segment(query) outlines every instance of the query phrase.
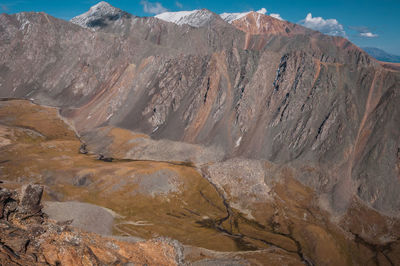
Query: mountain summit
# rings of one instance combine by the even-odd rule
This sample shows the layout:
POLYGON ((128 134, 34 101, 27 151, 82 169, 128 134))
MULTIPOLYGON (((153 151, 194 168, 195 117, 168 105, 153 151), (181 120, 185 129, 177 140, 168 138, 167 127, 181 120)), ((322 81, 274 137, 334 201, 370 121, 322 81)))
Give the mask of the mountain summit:
POLYGON ((90 28, 103 27, 107 25, 109 21, 114 21, 119 19, 122 17, 130 17, 131 15, 124 11, 120 9, 116 8, 112 6, 108 3, 103 1, 93 6, 85 13, 75 17, 70 20, 73 23, 81 26, 85 28, 90 28))
MULTIPOLYGON (((253 12, 243 13, 244 15, 237 16, 237 18, 233 20, 229 20, 232 25, 241 30, 247 33, 254 34, 279 34, 283 35, 304 34, 307 32, 311 32, 312 31, 301 26, 264 14, 264 12, 256 11, 258 12, 253 12)), ((226 17, 227 20, 230 17, 226 17)))

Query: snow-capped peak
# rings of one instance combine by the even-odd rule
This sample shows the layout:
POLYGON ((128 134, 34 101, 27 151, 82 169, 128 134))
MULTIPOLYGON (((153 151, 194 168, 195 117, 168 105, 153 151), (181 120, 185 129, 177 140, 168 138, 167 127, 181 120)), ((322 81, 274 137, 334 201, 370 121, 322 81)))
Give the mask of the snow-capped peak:
POLYGON ((184 18, 195 13, 199 11, 200 10, 193 10, 191 11, 186 11, 170 12, 166 12, 156 15, 155 17, 162 20, 174 23, 181 25, 184 18))
POLYGON ((79 25, 86 28, 101 26, 106 22, 104 21, 108 19, 115 20, 121 17, 127 13, 119 9, 112 6, 108 3, 104 1, 102 1, 97 4, 91 7, 88 12, 75 17, 70 20, 71 22, 79 25))
POLYGON ((210 11, 205 9, 201 9, 197 10, 187 11, 169 12, 165 12, 157 15, 155 17, 162 20, 180 25, 187 24, 194 27, 200 27, 205 25, 212 19, 214 15, 215 14, 210 11))
MULTIPOLYGON (((224 20, 229 23, 233 23, 232 22, 245 16, 252 12, 251 10, 250 12, 234 13, 224 13, 220 14, 220 17, 224 20)), ((268 11, 264 8, 262 8, 259 10, 255 12, 262 14, 266 14, 267 12, 268 11)))
POLYGON ((104 1, 102 1, 98 3, 90 8, 90 10, 94 10, 92 11, 99 10, 104 10, 117 9, 113 7, 108 3, 104 1))

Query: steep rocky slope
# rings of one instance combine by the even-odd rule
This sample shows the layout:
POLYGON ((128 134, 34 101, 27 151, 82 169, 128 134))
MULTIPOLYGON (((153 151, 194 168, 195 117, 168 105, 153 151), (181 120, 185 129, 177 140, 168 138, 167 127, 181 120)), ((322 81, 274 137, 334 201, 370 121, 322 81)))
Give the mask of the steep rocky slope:
MULTIPOLYGON (((399 251, 400 221, 380 214, 355 200, 342 218, 333 217, 321 207, 320 200, 315 192, 294 179, 297 170, 291 167, 277 165, 267 161, 237 159, 196 167, 178 162, 134 161, 121 158, 116 151, 111 158, 98 154, 81 144, 69 126, 63 121, 54 108, 44 107, 20 100, 7 100, 0 103, 0 123, 1 141, 0 158, 2 187, 14 189, 33 182, 44 185, 45 210, 51 218, 93 232, 116 235, 120 241, 146 239, 162 236, 179 240, 184 245, 182 259, 191 263, 213 263, 217 265, 224 263, 236 263, 240 265, 281 265, 282 261, 294 264, 336 265, 353 264, 364 265, 376 260, 383 264, 389 261, 397 263, 399 251), (93 204, 109 209, 104 213, 100 213, 93 204), (110 212, 113 217, 110 224, 110 212)), ((119 143, 113 143, 121 147, 128 143, 133 134, 126 130, 114 128, 110 132, 119 143)), ((78 237, 88 241, 95 239, 103 240, 98 236, 83 233, 78 237)), ((65 259, 77 259, 73 247, 65 259)), ((43 241, 51 241, 53 236, 44 234, 43 241)), ((7 239, 9 233, 0 233, 0 239, 7 239)), ((47 254, 45 250, 37 250, 35 254, 47 254)), ((63 237, 57 244, 64 248, 63 237)), ((26 232, 14 237, 18 239, 30 232, 26 232)))
MULTIPOLYGON (((222 206, 221 194, 232 199, 236 210, 264 226, 268 218, 258 214, 263 208, 257 204, 268 201, 268 168, 261 167, 259 176, 253 173, 261 164, 273 165, 276 170, 271 176, 289 176, 297 185, 292 190, 309 187, 319 213, 324 209, 334 217, 334 223, 350 234, 355 242, 364 243, 377 259, 395 248, 382 248, 399 237, 391 225, 399 216, 400 197, 398 192, 400 188, 400 123, 399 70, 396 65, 379 63, 344 38, 327 36, 259 13, 250 13, 230 23, 216 16, 199 26, 179 25, 154 18, 141 18, 126 14, 111 18, 107 12, 117 10, 108 6, 105 13, 89 11, 104 22, 88 29, 41 13, 22 13, 14 15, 0 14, 0 97, 31 98, 37 103, 59 107, 61 115, 69 121, 92 154, 123 164, 126 176, 137 167, 150 171, 151 179, 159 180, 160 176, 149 170, 155 167, 168 172, 172 169, 180 174, 178 179, 188 190, 188 198, 201 197, 189 188, 189 183, 204 186, 222 206), (128 160, 155 160, 154 164, 142 165, 128 160), (246 184, 247 192, 237 190, 242 183, 246 184), (212 191, 209 181, 219 189, 212 191), (248 196, 255 201, 246 202, 248 196), (350 213, 361 213, 353 217, 350 213), (207 182, 202 176, 209 176, 207 182)), ((99 192, 111 186, 101 182, 116 182, 117 168, 103 166, 108 176, 101 176, 92 188, 97 192, 82 200, 104 205, 99 192)), ((75 173, 94 167, 90 159, 78 169, 67 163, 58 173, 63 177, 53 183, 56 188, 72 168, 75 173)), ((21 166, 5 166, 9 179, 15 180, 27 175, 21 166)), ((35 169, 41 176, 49 166, 43 163, 35 169)), ((4 160, 19 154, 9 150, 3 152, 4 160)), ((157 224, 152 230, 165 234, 167 228, 157 224)), ((64 191, 60 186, 52 194, 75 196, 64 191)), ((134 183, 153 187, 136 176, 134 183)), ((143 210, 149 207, 148 198, 142 198, 143 210)), ((218 221, 220 211, 216 206, 213 220, 218 221)), ((73 165, 82 161, 70 153, 73 165)), ((80 144, 76 139, 73 144, 71 151, 78 149, 80 144)), ((232 241, 219 236, 227 247, 232 241)), ((40 144, 30 156, 43 149, 40 144)), ((308 254, 317 253, 310 245, 308 254)), ((175 179, 163 171, 162 178, 170 177, 175 179)), ((191 225, 184 230, 198 230, 191 225)), ((5 137, 2 143, 9 144, 10 140, 5 137)), ((170 189, 168 183, 160 189, 170 189)), ((344 248, 344 254, 352 249, 344 248)), ((201 210, 206 213, 213 208, 201 210)), ((278 233, 289 234, 288 230, 278 233)), ((100 175, 100 169, 93 174, 100 175)))

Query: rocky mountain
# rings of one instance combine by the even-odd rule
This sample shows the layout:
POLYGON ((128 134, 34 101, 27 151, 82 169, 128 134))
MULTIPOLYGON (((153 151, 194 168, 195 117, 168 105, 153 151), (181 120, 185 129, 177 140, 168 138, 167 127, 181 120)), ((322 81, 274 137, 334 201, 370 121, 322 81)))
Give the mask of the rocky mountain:
POLYGON ((227 249, 218 251, 268 250, 272 247, 279 249, 279 256, 305 264, 364 265, 369 262, 392 263, 397 259, 399 233, 395 229, 400 213, 400 127, 399 89, 400 73, 396 66, 382 64, 344 38, 329 36, 257 12, 221 17, 207 10, 178 13, 166 13, 153 17, 142 18, 127 14, 101 2, 85 14, 74 18, 72 23, 54 18, 44 13, 21 13, 13 15, 0 14, 0 97, 29 99, 37 104, 57 107, 61 116, 74 130, 79 139, 71 140, 73 136, 42 132, 49 124, 36 129, 34 121, 43 121, 42 111, 23 112, 10 103, 4 103, 2 123, 6 126, 3 133, 4 144, 15 148, 2 151, 7 167, 1 178, 15 184, 36 180, 48 184, 53 200, 79 200, 103 206, 131 217, 118 229, 148 239, 153 234, 170 236, 187 244, 215 250, 219 245, 227 249), (109 164, 98 168, 91 158, 74 154, 80 140, 85 144, 83 151, 109 164), (36 151, 20 162, 16 160, 27 146, 36 151), (150 230, 143 230, 134 220, 149 221, 150 230), (150 211, 158 206, 163 222, 159 222, 150 211), (56 168, 46 163, 53 156, 58 159, 56 168), (104 191, 112 201, 105 201, 98 191, 104 191), (133 197, 135 201, 127 207, 119 206, 133 197), (171 227, 180 222, 182 231, 171 227), (162 169, 161 174, 149 169, 162 169), (85 190, 92 197, 83 197, 85 190), (50 178, 48 172, 60 178, 50 178))
POLYGON ((380 49, 372 47, 362 47, 362 49, 368 53, 370 55, 378 60, 385 62, 387 62, 400 63, 400 56, 396 55, 390 54, 380 49))
POLYGON ((276 18, 257 12, 250 12, 245 15, 230 22, 233 25, 237 28, 247 33, 254 35, 282 35, 291 36, 295 34, 305 35, 307 32, 312 35, 312 31, 298 25, 285 21, 280 20, 276 18))
MULTIPOLYGON (((239 13, 223 13, 218 16, 218 15, 206 9, 187 11, 170 12, 166 12, 159 14, 154 17, 165 21, 174 23, 178 25, 185 25, 183 24, 189 25, 193 27, 199 27, 204 26, 209 23, 211 19, 215 19, 218 17, 229 23, 233 23, 233 22, 249 15, 250 14, 258 14, 265 15, 267 11, 265 8, 263 8, 255 12, 252 11, 239 13)), ((274 14, 271 14, 271 16, 259 16, 265 19, 265 17, 273 17, 274 14)), ((263 22, 260 22, 256 25, 260 26, 263 22)))
POLYGON ((178 25, 183 25, 185 24, 189 25, 193 27, 201 27, 206 25, 212 20, 219 16, 210 11, 205 9, 200 9, 202 10, 185 11, 173 12, 166 12, 159 14, 155 16, 157 18, 165 21, 174 23, 178 25))
POLYGON ((129 18, 131 17, 131 15, 119 9, 112 6, 106 2, 103 1, 91 7, 89 11, 85 13, 75 17, 70 20, 73 23, 85 28, 93 28, 104 27, 108 24, 113 21, 119 20, 124 17, 129 18))

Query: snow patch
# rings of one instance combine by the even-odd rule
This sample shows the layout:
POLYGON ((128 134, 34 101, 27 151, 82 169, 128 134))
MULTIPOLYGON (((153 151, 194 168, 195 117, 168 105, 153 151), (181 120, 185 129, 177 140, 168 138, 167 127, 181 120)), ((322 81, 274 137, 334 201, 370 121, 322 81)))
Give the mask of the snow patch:
POLYGON ((156 132, 158 130, 159 126, 156 126, 152 131, 152 133, 156 132))
POLYGON ((174 23, 178 25, 182 25, 186 24, 191 26, 194 27, 200 27, 205 25, 213 18, 214 14, 210 11, 205 9, 200 9, 202 10, 183 11, 173 12, 166 12, 159 14, 155 16, 157 18, 165 21, 174 23))
POLYGON ((181 23, 182 19, 184 19, 186 17, 199 11, 200 10, 195 10, 191 11, 187 11, 171 12, 166 12, 159 14, 155 16, 157 18, 165 21, 174 23, 178 24, 181 23))
MULTIPOLYGON (((248 11, 250 12, 234 13, 224 13, 220 14, 220 17, 224 20, 229 23, 231 23, 236 20, 241 18, 249 14, 254 11, 248 11)), ((256 11, 256 13, 262 14, 266 14, 267 12, 268 11, 264 8, 259 9, 261 10, 256 11)))
POLYGON ((16 16, 17 19, 21 24, 19 28, 19 30, 26 30, 24 29, 28 27, 32 24, 31 23, 28 18, 27 18, 25 13, 17 13, 16 16))
POLYGON ((284 20, 280 15, 280 14, 275 13, 271 13, 270 16, 274 18, 278 19, 282 21, 284 20))
POLYGON ((113 115, 113 113, 111 113, 107 116, 106 121, 108 121, 113 115))
POLYGON ((240 145, 242 138, 242 136, 240 136, 237 140, 235 144, 235 147, 238 147, 240 145))

